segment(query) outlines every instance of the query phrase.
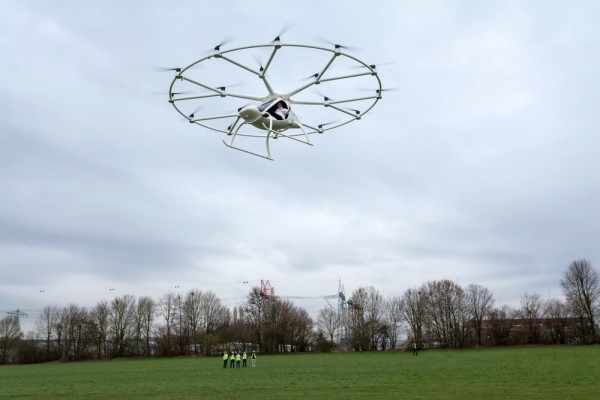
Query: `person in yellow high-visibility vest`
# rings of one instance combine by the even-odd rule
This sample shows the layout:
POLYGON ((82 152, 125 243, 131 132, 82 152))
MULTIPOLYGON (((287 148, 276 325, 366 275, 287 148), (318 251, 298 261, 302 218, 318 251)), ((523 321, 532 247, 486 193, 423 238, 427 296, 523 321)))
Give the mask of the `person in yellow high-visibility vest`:
POLYGON ((247 354, 244 350, 242 357, 242 365, 243 367, 247 367, 247 354))
POLYGON ((230 363, 230 368, 234 368, 235 366, 235 355, 233 351, 232 351, 229 357, 230 363))
POLYGON ((239 352, 238 351, 235 357, 236 361, 236 367, 239 368, 240 368, 241 364, 240 366, 241 360, 241 356, 239 352))
POLYGON ((227 368, 227 365, 229 357, 227 351, 224 351, 223 356, 223 368, 227 368))
POLYGON ((256 367, 256 357, 257 359, 255 351, 252 351, 251 360, 252 358, 252 367, 256 367))

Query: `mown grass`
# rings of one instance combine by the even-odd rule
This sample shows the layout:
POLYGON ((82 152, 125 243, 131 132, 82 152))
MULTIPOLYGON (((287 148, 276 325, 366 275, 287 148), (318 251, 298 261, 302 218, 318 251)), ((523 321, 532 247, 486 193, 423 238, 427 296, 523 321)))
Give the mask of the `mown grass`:
POLYGON ((580 346, 576 347, 546 347, 483 349, 452 351, 441 350, 421 352, 417 358, 408 353, 341 353, 325 354, 259 355, 257 368, 223 369, 220 357, 136 359, 127 359, 16 366, 4 366, 0 368, 0 399, 232 399, 482 399, 600 399, 600 346, 580 346))

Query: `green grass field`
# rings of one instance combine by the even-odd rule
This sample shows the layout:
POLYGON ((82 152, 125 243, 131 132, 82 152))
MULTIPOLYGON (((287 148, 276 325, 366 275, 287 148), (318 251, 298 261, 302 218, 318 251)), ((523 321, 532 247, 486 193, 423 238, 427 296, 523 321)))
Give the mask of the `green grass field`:
POLYGON ((441 350, 420 352, 417 358, 408 353, 343 353, 323 354, 259 355, 257 368, 223 369, 220 357, 136 359, 125 359, 0 367, 0 399, 46 399, 50 398, 71 399, 336 399, 577 399, 600 399, 600 346, 579 346, 575 347, 535 347, 449 351, 441 350))

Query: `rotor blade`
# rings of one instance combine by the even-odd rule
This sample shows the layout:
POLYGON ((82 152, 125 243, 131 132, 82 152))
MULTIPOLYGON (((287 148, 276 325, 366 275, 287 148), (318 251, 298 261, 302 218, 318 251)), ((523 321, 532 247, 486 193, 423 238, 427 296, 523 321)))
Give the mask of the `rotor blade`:
POLYGON ((337 123, 339 121, 332 121, 328 122, 321 124, 318 125, 318 128, 321 129, 326 126, 329 125, 337 123))
MULTIPOLYGON (((372 64, 368 64, 368 67, 372 69, 378 69, 376 68, 383 66, 396 64, 392 61, 389 62, 385 62, 372 64)), ((349 67, 355 69, 363 68, 367 68, 366 67, 365 65, 353 65, 349 67)))
POLYGON ((382 88, 381 90, 377 89, 376 92, 377 93, 379 94, 380 92, 389 91, 397 91, 398 89, 397 87, 394 87, 390 88, 382 88))
POLYGON ((262 72, 264 71, 264 64, 258 55, 255 54, 254 57, 254 59, 259 68, 259 71, 262 72))
POLYGON ((202 108, 199 106, 198 105, 190 115, 189 113, 189 118, 193 118, 192 119, 196 116, 194 115, 202 108))
POLYGON ((233 37, 231 35, 227 35, 220 43, 213 48, 214 51, 220 51, 221 46, 223 46, 229 43, 233 40, 233 37))
POLYGON ((397 87, 391 87, 389 88, 382 88, 381 90, 379 89, 373 89, 363 88, 360 90, 366 91, 373 92, 373 91, 378 94, 381 92, 390 91, 396 91, 400 89, 397 87))
POLYGON ((224 91, 228 88, 237 87, 241 86, 243 84, 240 82, 235 82, 237 83, 233 83, 228 85, 213 87, 216 89, 224 91))
POLYGON ((172 71, 177 72, 181 72, 182 68, 178 67, 173 68, 165 67, 154 67, 153 69, 156 71, 163 72, 172 71))
POLYGON ((186 91, 182 92, 171 92, 173 93, 165 92, 152 92, 153 94, 162 95, 179 95, 188 94, 192 94, 192 92, 186 91))
POLYGON ((325 95, 321 92, 318 90, 316 90, 315 93, 316 94, 324 99, 324 101, 329 101, 333 100, 333 99, 325 95))
POLYGON ((279 33, 272 42, 272 43, 280 41, 280 36, 281 36, 286 33, 292 28, 294 24, 290 22, 286 22, 282 28, 281 29, 279 33))
POLYGON ((315 73, 311 75, 306 77, 302 78, 303 81, 306 81, 310 79, 314 79, 318 77, 319 74, 317 73, 315 73))
POLYGON ((356 47, 354 47, 342 45, 338 43, 333 42, 321 37, 317 37, 317 40, 322 43, 328 44, 332 46, 336 49, 342 49, 352 51, 356 51, 359 49, 356 47))

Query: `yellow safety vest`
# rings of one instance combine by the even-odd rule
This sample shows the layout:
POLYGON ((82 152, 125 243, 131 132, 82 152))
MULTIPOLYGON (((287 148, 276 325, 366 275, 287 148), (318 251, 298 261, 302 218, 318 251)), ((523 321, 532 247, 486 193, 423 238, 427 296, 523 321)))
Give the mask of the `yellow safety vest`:
POLYGON ((229 360, 234 360, 235 359, 235 355, 232 353, 229 358, 229 360))
POLYGON ((236 361, 240 361, 241 357, 239 353, 236 355, 236 361))
POLYGON ((228 354, 225 352, 223 356, 223 360, 228 360, 228 354))
POLYGON ((244 352, 242 357, 244 360, 247 359, 247 354, 244 352))

